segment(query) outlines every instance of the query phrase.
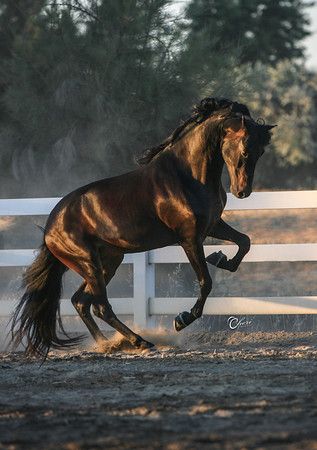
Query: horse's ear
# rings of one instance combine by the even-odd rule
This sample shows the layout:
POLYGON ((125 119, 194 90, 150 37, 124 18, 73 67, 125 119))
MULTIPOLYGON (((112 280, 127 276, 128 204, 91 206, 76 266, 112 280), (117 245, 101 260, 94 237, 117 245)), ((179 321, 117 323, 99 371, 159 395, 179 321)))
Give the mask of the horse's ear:
POLYGON ((278 126, 276 125, 264 125, 265 127, 268 131, 278 126))
POLYGON ((224 128, 226 135, 229 139, 235 139, 244 137, 247 133, 247 132, 244 121, 244 116, 237 118, 233 118, 227 119, 224 123, 224 128))

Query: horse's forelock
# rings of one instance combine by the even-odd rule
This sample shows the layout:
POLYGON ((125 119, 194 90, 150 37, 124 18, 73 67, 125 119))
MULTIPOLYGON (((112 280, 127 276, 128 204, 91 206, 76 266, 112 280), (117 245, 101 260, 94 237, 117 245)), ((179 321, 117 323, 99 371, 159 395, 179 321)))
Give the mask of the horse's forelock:
POLYGON ((222 110, 227 110, 231 113, 239 113, 246 116, 250 116, 250 112, 248 108, 243 104, 229 100, 225 98, 220 98, 206 97, 197 105, 194 108, 193 113, 200 114, 206 118, 215 112, 222 110))

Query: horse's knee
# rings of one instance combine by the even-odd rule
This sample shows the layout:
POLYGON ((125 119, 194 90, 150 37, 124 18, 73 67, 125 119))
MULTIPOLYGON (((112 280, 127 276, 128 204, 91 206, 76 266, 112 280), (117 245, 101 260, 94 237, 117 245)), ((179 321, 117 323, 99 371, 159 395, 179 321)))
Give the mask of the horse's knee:
POLYGON ((251 245, 251 241, 248 235, 242 234, 241 239, 239 245, 242 250, 246 253, 249 252, 251 245))

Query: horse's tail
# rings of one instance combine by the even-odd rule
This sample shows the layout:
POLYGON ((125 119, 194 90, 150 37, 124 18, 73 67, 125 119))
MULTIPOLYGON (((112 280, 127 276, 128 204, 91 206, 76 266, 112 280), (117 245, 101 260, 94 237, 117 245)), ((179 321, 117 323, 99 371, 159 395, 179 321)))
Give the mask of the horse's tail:
POLYGON ((66 333, 61 322, 60 309, 60 299, 62 291, 62 278, 67 269, 49 250, 44 242, 41 247, 38 255, 32 264, 28 267, 23 276, 22 287, 25 288, 25 292, 20 301, 12 317, 11 328, 13 346, 16 348, 20 343, 24 344, 27 355, 38 354, 46 358, 51 347, 56 348, 61 348, 74 345, 80 341, 83 337, 70 338, 66 333), (60 331, 66 338, 59 338, 57 332, 57 323, 60 331))

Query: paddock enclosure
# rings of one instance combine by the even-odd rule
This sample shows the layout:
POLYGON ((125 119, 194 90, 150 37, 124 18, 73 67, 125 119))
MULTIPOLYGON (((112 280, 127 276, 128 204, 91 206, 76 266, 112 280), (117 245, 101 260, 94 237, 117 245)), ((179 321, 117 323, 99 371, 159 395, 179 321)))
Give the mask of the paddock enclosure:
MULTIPOLYGON (((206 304, 205 315, 196 325, 178 334, 171 329, 173 315, 194 305, 195 289, 185 291, 182 286, 193 284, 182 249, 175 246, 140 254, 126 256, 123 269, 110 293, 110 299, 115 311, 156 344, 156 351, 140 353, 118 336, 105 329, 110 339, 108 347, 98 348, 89 340, 80 347, 67 351, 53 351, 43 366, 37 359, 25 359, 21 352, 10 352, 2 339, 0 359, 0 448, 17 449, 31 448, 50 449, 177 449, 317 449, 317 340, 316 331, 317 293, 316 287, 317 259, 316 217, 317 191, 255 192, 246 200, 236 200, 230 194, 226 212, 234 223, 236 211, 240 211, 242 225, 252 224, 254 243, 241 268, 233 275, 213 268, 214 288, 206 304), (279 330, 264 330, 261 320, 263 316, 274 318, 293 317, 294 329, 283 330, 283 321, 279 322, 279 330), (266 212, 270 214, 266 236, 260 227, 266 212), (210 323, 218 316, 223 328, 217 331, 210 323), (307 317, 311 318, 311 330, 300 329, 307 317), (125 277, 129 278, 129 288, 120 288, 125 277), (298 227, 293 230, 295 210, 298 217, 298 227), (169 285, 177 278, 178 282, 172 289, 169 285), (219 287, 226 278, 226 287, 219 287), (232 286, 239 281, 239 290, 232 286), (274 269, 279 263, 283 269, 274 269), (231 316, 236 322, 228 321, 231 316)), ((31 262, 36 250, 17 244, 10 248, 12 240, 4 238, 0 252, 0 269, 6 277, 13 271, 14 279, 2 289, 0 301, 1 335, 5 335, 5 325, 18 297, 17 287, 20 270, 31 262)), ((0 199, 0 217, 5 225, 3 235, 13 227, 15 219, 28 216, 46 216, 59 199, 0 199)), ((66 288, 61 310, 68 331, 78 331, 79 321, 68 298, 70 290, 66 288)), ((235 250, 235 246, 209 241, 205 247, 205 254, 220 250, 230 256, 235 250)))
MULTIPOLYGON (((118 314, 133 315, 134 323, 141 327, 147 327, 151 321, 151 317, 164 314, 173 315, 193 305, 193 298, 161 298, 156 296, 155 281, 155 264, 186 263, 188 258, 179 246, 172 246, 148 252, 139 253, 125 256, 123 264, 133 264, 133 296, 128 298, 110 298, 114 311, 118 314)), ((204 310, 204 314, 312 314, 317 312, 317 295, 304 296, 254 297, 213 297, 208 300, 204 310)), ((229 194, 226 211, 238 210, 242 211, 277 210, 292 209, 301 210, 317 208, 317 191, 283 191, 281 192, 257 192, 247 199, 239 200, 229 194)), ((248 263, 265 262, 317 262, 317 242, 305 243, 297 242, 285 244, 258 244, 252 245, 251 250, 245 257, 244 262, 248 263)), ((47 215, 60 199, 56 198, 40 198, 36 199, 0 199, 0 216, 26 216, 47 215)), ((0 267, 19 267, 29 265, 34 256, 35 249, 1 249, 0 254, 0 267)), ((221 250, 230 257, 235 253, 235 246, 229 245, 206 245, 205 254, 221 250)), ((13 303, 11 299, 0 301, 0 316, 9 315, 13 308, 13 303)), ((70 302, 63 300, 61 309, 63 314, 68 316, 77 314, 70 302)))

